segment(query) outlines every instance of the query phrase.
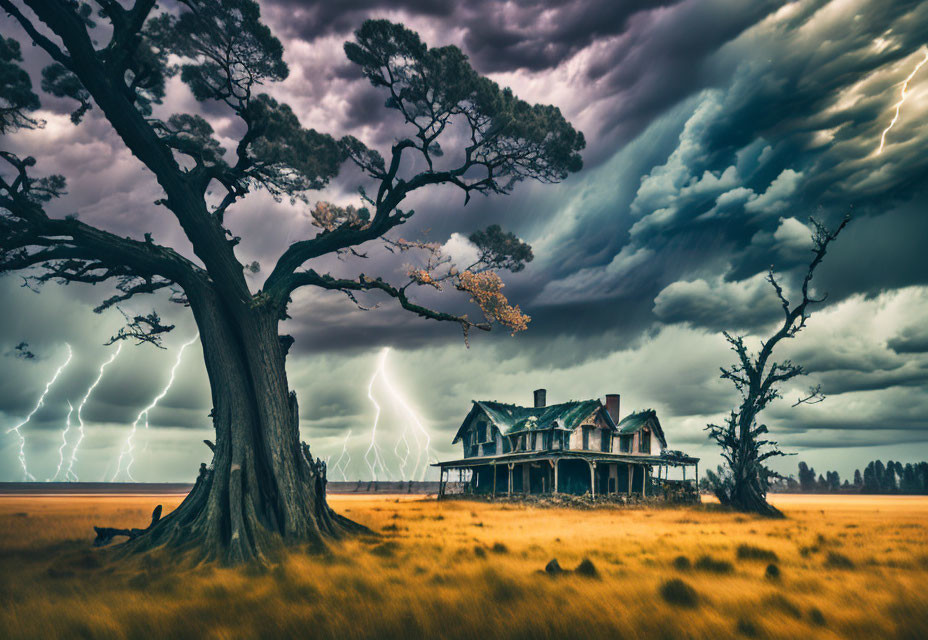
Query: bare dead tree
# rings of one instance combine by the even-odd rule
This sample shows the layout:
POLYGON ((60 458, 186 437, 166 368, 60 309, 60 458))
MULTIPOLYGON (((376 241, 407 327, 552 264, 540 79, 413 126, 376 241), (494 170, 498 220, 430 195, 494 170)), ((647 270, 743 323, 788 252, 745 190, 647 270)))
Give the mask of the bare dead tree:
MULTIPOLYGON (((584 139, 554 106, 530 105, 476 72, 456 46, 429 48, 414 32, 385 20, 366 21, 345 46, 346 55, 386 98, 386 107, 399 114, 409 134, 394 143, 387 159, 349 135, 340 139, 303 127, 291 108, 260 91, 263 84, 283 80, 288 74, 281 43, 261 21, 258 4, 252 0, 180 0, 169 9, 157 9, 155 1, 0 0, 0 6, 53 61, 42 73, 42 91, 75 100, 74 123, 98 108, 132 154, 153 174, 164 195, 157 201, 177 219, 196 257, 191 259, 145 234, 143 240, 121 237, 76 219, 49 217, 43 205, 65 193, 63 176, 33 177, 34 160, 2 152, 0 174, 0 272, 26 270, 29 284, 116 282, 118 293, 100 304, 98 312, 142 294, 171 290, 173 301, 189 307, 197 324, 212 392, 213 459, 179 508, 131 536, 126 549, 143 552, 158 546, 189 552, 193 558, 236 563, 265 560, 280 545, 322 541, 359 529, 355 524, 330 510, 325 501, 325 467, 300 444, 297 399, 288 386, 284 359, 293 339, 277 333, 295 291, 306 286, 339 293, 360 304, 362 297, 381 297, 420 317, 488 331, 493 321, 517 332, 530 319, 503 297, 497 269, 519 270, 531 255, 522 244, 495 228, 478 237, 482 259, 463 271, 440 259, 409 267, 404 282, 390 283, 377 274, 335 277, 312 266, 314 260, 332 255, 362 261, 375 241, 395 247, 402 239, 388 237, 415 214, 401 205, 413 193, 443 185, 460 191, 465 204, 473 194, 506 194, 523 179, 554 183, 581 169, 584 139), (248 193, 261 188, 280 201, 307 202, 309 192, 325 187, 345 162, 353 162, 364 174, 357 207, 317 202, 311 214, 319 232, 295 242, 283 252, 257 292, 249 289, 244 270, 256 275, 260 265, 245 265, 234 254, 238 242, 225 223, 248 193), (178 73, 197 101, 211 103, 206 116, 223 108, 245 131, 233 151, 224 152, 204 115, 182 113, 156 119, 151 106, 163 100, 167 78, 178 73), (415 298, 419 287, 440 288, 445 281, 472 297, 484 319, 429 308, 415 298), (451 128, 466 135, 448 142, 451 128)), ((0 47, 0 132, 42 125, 27 115, 39 106, 16 42, 4 37, 0 47)), ((154 342, 168 330, 157 314, 131 315, 129 326, 115 338, 154 342)))
MULTIPOLYGON (((784 314, 783 322, 774 334, 761 343, 760 352, 752 353, 745 344, 745 337, 722 333, 737 357, 737 363, 721 370, 721 379, 730 380, 740 394, 741 402, 738 408, 730 412, 723 425, 709 424, 706 428, 711 439, 720 446, 725 464, 719 468, 719 473, 710 475, 714 491, 721 503, 746 512, 772 516, 782 515, 766 499, 768 483, 772 473, 764 463, 770 458, 785 455, 773 440, 767 439, 768 426, 757 423, 758 415, 774 400, 781 397, 779 386, 804 373, 802 367, 789 360, 772 361, 774 348, 783 340, 794 338, 805 326, 810 315, 810 305, 823 302, 828 294, 814 298, 810 288, 815 271, 825 257, 828 247, 851 219, 847 216, 833 232, 812 218, 813 256, 801 284, 801 300, 794 305, 789 302, 771 266, 767 279, 779 298, 784 314)), ((794 405, 819 402, 824 399, 820 386, 811 389, 809 394, 794 405)))

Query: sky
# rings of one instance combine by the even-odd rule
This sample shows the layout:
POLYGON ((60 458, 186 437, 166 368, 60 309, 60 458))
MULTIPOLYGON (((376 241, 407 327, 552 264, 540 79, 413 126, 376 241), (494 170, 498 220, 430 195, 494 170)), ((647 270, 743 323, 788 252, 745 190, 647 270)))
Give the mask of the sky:
MULTIPOLYGON (((807 369, 761 417, 783 449, 797 455, 774 460, 774 469, 793 474, 799 461, 848 476, 871 459, 928 460, 928 159, 928 64, 928 3, 851 0, 776 2, 753 1, 443 0, 319 2, 261 1, 263 18, 283 43, 290 77, 264 89, 292 106, 304 126, 338 135, 352 134, 383 153, 405 132, 384 98, 346 58, 341 46, 367 17, 385 17, 416 30, 430 46, 458 45, 477 70, 531 102, 554 104, 587 137, 583 170, 557 185, 523 182, 508 196, 465 198, 451 188, 418 193, 409 204, 417 213, 397 235, 441 243, 449 256, 467 258, 469 233, 497 222, 533 246, 535 259, 518 274, 504 274, 507 297, 533 318, 527 331, 511 337, 505 330, 472 333, 467 347, 458 327, 414 317, 385 299, 364 298, 377 308, 362 311, 340 294, 300 289, 282 330, 297 339, 287 359, 289 384, 300 397, 302 435, 317 456, 329 458, 332 479, 371 477, 365 459, 375 418, 381 455, 394 476, 404 464, 403 435, 420 463, 405 457, 405 477, 422 477, 427 433, 430 458, 450 459, 461 454, 450 442, 474 399, 529 404, 535 388, 547 388, 549 403, 621 393, 621 414, 654 407, 672 448, 685 450, 711 469, 721 460, 703 429, 735 407, 739 397, 718 371, 734 359, 720 332, 742 333, 755 348, 783 316, 765 274, 772 265, 791 294, 810 257, 809 216, 833 226, 849 213, 853 220, 831 248, 814 281, 816 293, 828 293, 800 334, 777 349, 807 369), (828 398, 818 405, 791 406, 808 387, 819 383, 828 398)), ((28 415, 71 348, 74 354, 28 423, 21 430, 29 472, 40 480, 55 477, 60 460, 70 461, 80 401, 116 347, 104 345, 124 322, 117 309, 95 315, 91 309, 111 293, 105 286, 48 284, 36 295, 13 273, 0 282, 0 481, 22 480, 19 437, 9 430, 28 415), (22 357, 21 341, 35 357, 22 357)), ((145 233, 190 255, 189 245, 168 211, 155 205, 160 189, 94 107, 77 127, 68 119, 74 103, 42 93, 42 129, 9 135, 4 147, 37 158, 36 173, 66 175, 69 194, 48 207, 53 215, 70 214, 119 234, 140 238, 145 233)), ((134 421, 167 384, 181 345, 197 335, 190 313, 158 294, 122 305, 127 314, 156 310, 176 327, 162 349, 126 344, 80 411, 85 433, 73 466, 74 476, 91 482, 126 476, 116 465, 134 421)), ((138 481, 189 481, 209 455, 209 389, 198 343, 183 352, 172 387, 138 424, 131 475, 138 481)), ((240 261, 263 266, 249 281, 255 291, 287 244, 315 233, 308 213, 317 200, 356 205, 359 174, 347 166, 324 191, 310 193, 309 203, 276 202, 265 193, 254 193, 227 214, 240 261)), ((176 77, 154 114, 199 113, 210 121, 227 150, 241 132, 228 112, 198 102, 176 77)), ((399 281, 408 262, 372 244, 366 261, 325 259, 317 266, 338 274, 376 273, 399 281)), ((20 40, 35 87, 48 59, 4 16, 1 31, 20 40)), ((445 293, 421 299, 450 310, 467 310, 466 300, 445 293)))

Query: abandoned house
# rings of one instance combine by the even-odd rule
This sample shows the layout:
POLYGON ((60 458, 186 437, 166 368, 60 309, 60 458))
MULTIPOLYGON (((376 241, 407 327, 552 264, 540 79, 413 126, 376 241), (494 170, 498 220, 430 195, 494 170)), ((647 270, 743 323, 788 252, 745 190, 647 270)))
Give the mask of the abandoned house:
POLYGON ((453 471, 457 471, 462 492, 495 496, 517 493, 550 493, 589 494, 593 497, 620 494, 647 496, 687 495, 695 499, 698 480, 698 459, 668 449, 666 438, 655 411, 650 409, 620 416, 620 395, 608 394, 604 403, 597 399, 546 405, 546 389, 534 391, 534 406, 526 407, 489 401, 475 401, 455 436, 452 444, 463 443, 463 458, 434 464, 441 470, 439 497, 444 496, 453 471), (683 467, 683 480, 667 480, 670 467, 683 467), (691 480, 686 480, 686 466, 695 467, 691 480))

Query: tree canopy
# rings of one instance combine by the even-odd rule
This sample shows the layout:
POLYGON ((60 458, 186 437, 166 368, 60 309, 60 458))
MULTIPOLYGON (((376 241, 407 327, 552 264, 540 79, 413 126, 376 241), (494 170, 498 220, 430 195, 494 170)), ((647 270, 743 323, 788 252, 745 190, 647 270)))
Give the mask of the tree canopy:
MULTIPOLYGON (((42 71, 42 91, 77 101, 71 118, 77 125, 91 109, 99 108, 135 156, 153 172, 165 195, 158 201, 177 217, 198 259, 193 261, 145 236, 144 240, 120 238, 75 219, 50 219, 36 203, 64 194, 64 178, 31 179, 32 159, 3 154, 16 177, 4 173, 0 185, 1 270, 34 269, 31 281, 96 282, 115 280, 120 292, 100 305, 99 311, 138 295, 170 287, 182 292, 206 280, 223 293, 284 318, 291 294, 304 285, 342 292, 355 302, 358 292, 379 292, 397 300, 403 308, 424 317, 487 330, 493 320, 517 331, 529 320, 503 297, 499 270, 519 271, 534 257, 529 246, 497 225, 471 235, 481 259, 465 267, 452 264, 431 244, 388 235, 416 213, 400 206, 413 191, 446 184, 462 190, 465 205, 473 193, 504 194, 525 179, 556 183, 582 167, 583 138, 554 106, 529 104, 475 71, 457 46, 429 47, 407 27, 384 20, 366 20, 345 45, 346 56, 385 97, 385 107, 398 111, 409 131, 384 155, 352 136, 339 138, 303 126, 294 110, 268 93, 267 86, 289 76, 281 43, 261 20, 259 4, 251 0, 180 0, 175 7, 158 8, 153 0, 137 0, 128 7, 112 0, 84 2, 24 0, 28 11, 10 0, 0 0, 1 6, 54 61, 42 71), (234 248, 238 241, 225 226, 225 218, 248 193, 263 188, 276 199, 309 204, 309 193, 326 187, 347 161, 356 164, 371 183, 359 185, 358 206, 315 202, 311 216, 320 231, 287 247, 257 292, 249 290, 234 248), (407 282, 390 284, 379 277, 338 278, 318 273, 307 264, 328 253, 363 258, 360 245, 377 239, 393 251, 425 252, 424 264, 409 270, 407 282), (168 78, 179 75, 197 101, 218 103, 241 122, 243 132, 234 149, 226 151, 216 139, 208 111, 155 117, 153 107, 163 102, 168 78), (435 286, 446 279, 471 296, 485 314, 486 322, 426 308, 410 299, 410 286, 435 286), (223 197, 218 202, 208 196, 217 185, 223 197), (414 154, 422 170, 407 172, 418 163, 404 161, 414 154)), ((40 106, 29 76, 20 66, 20 43, 4 37, 0 43, 0 113, 3 131, 42 125, 28 115, 40 106)))

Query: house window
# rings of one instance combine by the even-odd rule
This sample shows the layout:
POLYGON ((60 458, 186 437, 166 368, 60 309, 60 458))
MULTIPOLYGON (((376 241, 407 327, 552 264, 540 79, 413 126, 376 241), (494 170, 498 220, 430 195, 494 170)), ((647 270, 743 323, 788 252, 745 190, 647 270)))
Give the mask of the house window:
POLYGON ((582 450, 589 450, 590 448, 589 444, 590 436, 590 427, 583 427, 582 438, 582 450))
POLYGON ((496 442, 491 442, 483 445, 484 456, 491 456, 496 454, 496 442))
POLYGON ((548 450, 552 449, 552 432, 548 431, 542 433, 542 446, 544 450, 548 450))
POLYGON ((650 430, 645 429, 640 431, 639 438, 639 453, 650 453, 650 430))
POLYGON ((632 435, 621 435, 620 438, 620 452, 627 453, 631 452, 632 439, 632 435))
POLYGON ((607 452, 611 451, 611 439, 610 434, 607 429, 603 429, 601 433, 602 437, 601 440, 601 449, 603 452, 607 452))
POLYGON ((511 450, 511 443, 510 439, 511 438, 506 437, 502 438, 502 451, 505 455, 505 453, 509 453, 511 450))
POLYGON ((570 450, 570 442, 571 432, 561 432, 562 448, 564 450, 570 450))
POLYGON ((531 448, 533 451, 536 450, 537 446, 537 433, 532 433, 531 436, 531 448))
POLYGON ((520 440, 520 449, 521 451, 525 451, 527 447, 527 439, 526 434, 522 434, 520 440))
POLYGON ((482 421, 477 423, 477 442, 487 442, 487 423, 482 421))

